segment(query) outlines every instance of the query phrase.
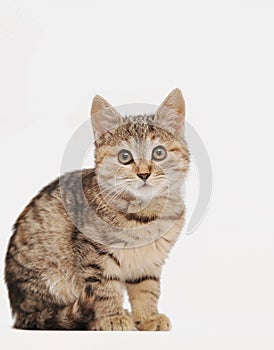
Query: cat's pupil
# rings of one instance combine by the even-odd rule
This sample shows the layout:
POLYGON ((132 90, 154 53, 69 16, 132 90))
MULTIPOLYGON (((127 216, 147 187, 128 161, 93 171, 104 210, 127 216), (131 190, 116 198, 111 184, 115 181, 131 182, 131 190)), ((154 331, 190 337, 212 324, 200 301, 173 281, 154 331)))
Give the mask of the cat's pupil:
POLYGON ((129 154, 127 153, 123 153, 122 158, 124 159, 122 160, 127 160, 129 156, 129 154))
POLYGON ((158 149, 156 152, 158 156, 161 156, 162 154, 162 150, 158 149))

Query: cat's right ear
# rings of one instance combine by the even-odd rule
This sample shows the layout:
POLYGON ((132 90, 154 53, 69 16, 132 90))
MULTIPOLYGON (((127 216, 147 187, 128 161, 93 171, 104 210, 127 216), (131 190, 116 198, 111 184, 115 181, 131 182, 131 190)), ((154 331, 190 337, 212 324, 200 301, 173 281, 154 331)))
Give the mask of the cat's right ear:
POLYGON ((112 129, 117 127, 123 123, 123 119, 121 115, 116 111, 114 107, 102 97, 98 95, 96 95, 93 100, 91 108, 91 118, 93 130, 94 132, 95 140, 103 134, 108 131, 112 129))

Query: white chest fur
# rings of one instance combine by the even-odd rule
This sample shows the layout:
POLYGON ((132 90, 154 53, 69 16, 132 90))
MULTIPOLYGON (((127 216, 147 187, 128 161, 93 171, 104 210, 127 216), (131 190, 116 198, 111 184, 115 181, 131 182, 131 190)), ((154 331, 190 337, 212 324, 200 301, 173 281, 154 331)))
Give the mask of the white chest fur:
POLYGON ((168 231, 158 239, 146 245, 138 247, 132 248, 126 248, 114 249, 113 253, 119 260, 121 265, 121 269, 120 273, 124 279, 128 279, 137 278, 141 276, 148 275, 157 276, 160 274, 162 266, 167 257, 170 250, 176 241, 182 227, 183 221, 182 219, 174 223, 170 230, 168 231))

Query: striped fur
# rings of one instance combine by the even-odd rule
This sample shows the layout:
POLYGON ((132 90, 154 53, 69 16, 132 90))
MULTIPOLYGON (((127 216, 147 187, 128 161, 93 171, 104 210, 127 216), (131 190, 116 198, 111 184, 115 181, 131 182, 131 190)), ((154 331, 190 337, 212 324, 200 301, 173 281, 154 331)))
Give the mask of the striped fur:
POLYGON ((169 320, 165 315, 158 313, 157 305, 160 294, 160 280, 162 267, 183 226, 184 218, 184 204, 180 194, 180 189, 189 165, 189 153, 183 137, 184 113, 184 103, 180 92, 177 88, 166 99, 155 114, 146 116, 122 117, 102 97, 95 97, 92 109, 92 119, 94 132, 96 137, 96 168, 66 174, 46 186, 26 207, 16 221, 6 256, 5 276, 12 310, 15 320, 14 327, 24 329, 79 329, 102 330, 130 330, 136 327, 140 330, 169 330, 171 325, 169 320), (148 156, 157 145, 165 146, 168 155, 165 160, 158 163, 148 156), (129 149, 135 160, 125 166, 117 161, 117 152, 122 149, 129 149), (131 314, 123 308, 123 295, 126 288, 132 308, 131 314), (147 185, 143 190, 143 180, 136 174, 148 174, 147 185))

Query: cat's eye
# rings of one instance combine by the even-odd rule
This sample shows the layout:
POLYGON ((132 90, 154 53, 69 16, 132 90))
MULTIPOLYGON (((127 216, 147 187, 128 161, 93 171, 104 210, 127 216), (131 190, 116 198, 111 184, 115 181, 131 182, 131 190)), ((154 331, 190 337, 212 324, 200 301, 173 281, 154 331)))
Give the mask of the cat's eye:
POLYGON ((166 158, 167 154, 167 153, 166 149, 162 146, 158 146, 154 148, 152 152, 152 159, 158 161, 160 161, 166 158))
POLYGON ((130 151, 126 150, 120 150, 118 154, 118 158, 119 162, 125 165, 129 164, 133 162, 133 157, 130 151))

